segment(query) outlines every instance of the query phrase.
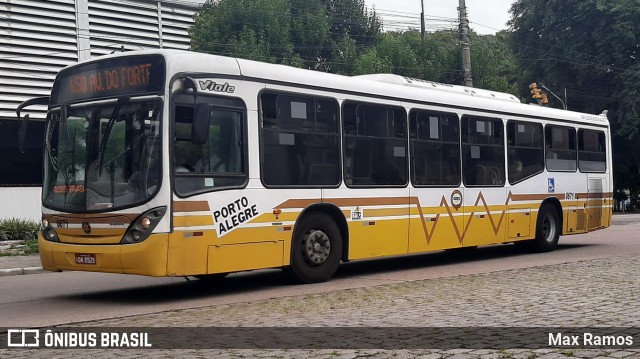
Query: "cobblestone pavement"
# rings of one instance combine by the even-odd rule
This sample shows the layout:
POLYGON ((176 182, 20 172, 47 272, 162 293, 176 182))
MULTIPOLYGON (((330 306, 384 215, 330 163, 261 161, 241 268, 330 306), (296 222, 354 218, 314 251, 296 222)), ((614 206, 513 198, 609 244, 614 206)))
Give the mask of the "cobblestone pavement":
MULTIPOLYGON (((92 327, 238 327, 334 327, 338 326, 373 327, 622 327, 639 329, 640 323, 640 257, 616 257, 604 259, 480 274, 424 280, 338 291, 321 294, 289 297, 104 320, 77 325, 92 327)), ((463 349, 373 350, 369 349, 337 350, 248 349, 148 350, 78 350, 39 349, 0 351, 0 356, 22 358, 83 357, 90 356, 97 358, 117 356, 121 358, 145 357, 164 358, 297 358, 301 357, 328 358, 485 358, 640 358, 640 349, 463 349)), ((636 334, 634 341, 640 340, 636 334)))

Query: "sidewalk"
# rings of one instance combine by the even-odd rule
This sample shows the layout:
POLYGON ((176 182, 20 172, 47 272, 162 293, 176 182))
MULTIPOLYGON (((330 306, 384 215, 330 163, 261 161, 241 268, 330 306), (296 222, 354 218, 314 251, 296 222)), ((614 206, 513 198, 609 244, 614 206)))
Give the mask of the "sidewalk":
POLYGON ((31 255, 29 256, 4 256, 0 257, 0 276, 9 276, 27 274, 31 274, 43 272, 39 255, 31 255))

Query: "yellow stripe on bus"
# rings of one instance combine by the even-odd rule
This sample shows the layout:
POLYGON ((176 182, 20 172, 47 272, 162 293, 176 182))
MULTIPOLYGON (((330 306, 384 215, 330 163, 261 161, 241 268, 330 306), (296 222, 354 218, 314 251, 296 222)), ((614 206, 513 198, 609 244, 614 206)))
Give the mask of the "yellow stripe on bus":
POLYGON ((177 227, 203 226, 208 225, 214 225, 213 217, 210 215, 202 215, 200 216, 174 216, 174 226, 177 227))

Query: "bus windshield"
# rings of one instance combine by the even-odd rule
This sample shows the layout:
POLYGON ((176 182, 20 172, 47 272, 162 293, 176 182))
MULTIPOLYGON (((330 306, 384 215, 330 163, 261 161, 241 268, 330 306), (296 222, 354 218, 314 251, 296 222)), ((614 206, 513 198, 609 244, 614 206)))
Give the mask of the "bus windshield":
POLYGON ((160 123, 162 103, 159 98, 132 99, 121 96, 118 100, 70 106, 64 105, 57 110, 50 112, 47 122, 45 137, 45 143, 43 191, 43 203, 47 208, 71 212, 112 210, 129 207, 145 202, 153 196, 159 187, 161 170, 160 123))

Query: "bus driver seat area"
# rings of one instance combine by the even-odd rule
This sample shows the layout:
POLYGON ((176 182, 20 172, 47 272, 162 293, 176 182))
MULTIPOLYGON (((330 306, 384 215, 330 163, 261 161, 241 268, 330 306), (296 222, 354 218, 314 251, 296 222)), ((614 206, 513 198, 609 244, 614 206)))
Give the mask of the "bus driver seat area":
POLYGON ((200 160, 200 156, 198 156, 196 148, 195 150, 190 143, 186 141, 176 141, 175 158, 175 173, 188 173, 195 172, 195 168, 196 164, 200 160))

